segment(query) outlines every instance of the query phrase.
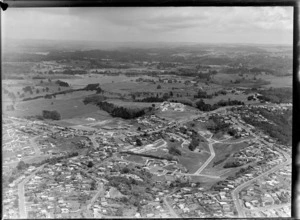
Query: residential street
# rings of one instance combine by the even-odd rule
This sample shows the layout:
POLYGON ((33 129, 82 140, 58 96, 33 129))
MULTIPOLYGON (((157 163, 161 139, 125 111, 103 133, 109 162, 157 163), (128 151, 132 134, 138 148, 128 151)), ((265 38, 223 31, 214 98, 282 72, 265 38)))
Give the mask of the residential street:
POLYGON ((25 191, 24 187, 26 183, 30 179, 39 171, 47 164, 43 164, 43 165, 39 167, 31 174, 27 177, 20 183, 18 184, 18 188, 19 206, 19 212, 20 218, 27 218, 27 213, 25 205, 25 191))
POLYGON ((278 165, 271 169, 256 177, 242 184, 232 191, 232 197, 236 208, 238 213, 238 217, 242 218, 246 217, 244 211, 244 210, 238 197, 239 192, 244 188, 248 186, 253 182, 264 176, 265 176, 282 168, 287 165, 291 164, 291 159, 287 154, 283 153, 284 157, 285 155, 286 161, 283 163, 278 165))

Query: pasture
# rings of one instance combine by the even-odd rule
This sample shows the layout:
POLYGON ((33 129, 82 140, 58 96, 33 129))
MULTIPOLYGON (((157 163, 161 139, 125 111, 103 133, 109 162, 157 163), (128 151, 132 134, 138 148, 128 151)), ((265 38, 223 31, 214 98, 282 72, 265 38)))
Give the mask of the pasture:
POLYGON ((58 111, 61 115, 61 119, 67 119, 82 116, 89 117, 89 114, 99 111, 98 107, 94 105, 84 105, 81 98, 75 98, 73 99, 66 99, 68 100, 60 99, 39 99, 27 101, 19 102, 18 101, 15 107, 15 111, 4 111, 4 115, 5 114, 12 116, 19 117, 32 116, 41 115, 43 110, 54 110, 58 111))

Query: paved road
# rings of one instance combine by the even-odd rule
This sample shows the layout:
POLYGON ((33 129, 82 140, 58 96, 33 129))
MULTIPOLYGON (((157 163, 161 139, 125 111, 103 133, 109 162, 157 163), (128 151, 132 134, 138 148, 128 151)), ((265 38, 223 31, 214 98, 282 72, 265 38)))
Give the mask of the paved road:
POLYGON ((20 218, 27 218, 27 213, 25 203, 25 191, 24 187, 26 183, 30 179, 39 171, 47 164, 43 164, 43 165, 39 167, 31 174, 22 181, 22 182, 18 184, 18 188, 19 206, 19 214, 20 218))
POLYGON ((36 139, 40 137, 38 136, 36 137, 34 137, 29 139, 31 146, 33 146, 33 147, 35 151, 35 155, 33 156, 40 156, 41 154, 40 148, 38 147, 36 143, 36 139))
MULTIPOLYGON (((250 180, 237 187, 236 189, 232 191, 232 197, 236 208, 238 213, 238 217, 246 217, 244 211, 243 207, 242 207, 239 199, 238 198, 238 193, 244 188, 248 186, 253 182, 260 178, 281 168, 289 164, 291 164, 291 160, 289 156, 284 152, 278 149, 284 156, 286 160, 286 162, 282 163, 267 171, 253 179, 250 180)), ((237 120, 235 118, 235 123, 255 137, 255 139, 257 139, 268 146, 270 146, 274 144, 272 144, 259 137, 255 134, 247 127, 243 125, 237 120)))
POLYGON ((96 142, 96 138, 95 135, 91 135, 89 136, 88 136, 92 143, 94 148, 95 149, 99 148, 99 145, 97 141, 96 142))
POLYGON ((286 203, 284 204, 272 205, 261 207, 253 208, 251 209, 243 208, 244 211, 263 211, 273 209, 278 209, 290 206, 292 205, 290 203, 286 203))
POLYGON ((91 201, 87 206, 87 210, 88 210, 92 207, 96 200, 100 195, 103 196, 104 196, 104 188, 103 183, 100 183, 98 190, 98 191, 95 195, 91 200, 91 201))
POLYGON ((213 142, 210 138, 206 140, 210 141, 209 142, 209 147, 211 155, 210 156, 206 161, 194 174, 200 174, 207 166, 214 158, 215 156, 215 152, 213 146, 214 140, 213 142))
POLYGON ((203 174, 198 174, 184 173, 175 173, 175 175, 189 176, 204 177, 215 179, 221 179, 221 177, 220 176, 216 176, 203 174))
POLYGON ((163 197, 163 200, 169 210, 169 211, 171 214, 173 218, 180 218, 180 217, 174 210, 168 202, 166 198, 172 194, 172 193, 169 194, 163 197))

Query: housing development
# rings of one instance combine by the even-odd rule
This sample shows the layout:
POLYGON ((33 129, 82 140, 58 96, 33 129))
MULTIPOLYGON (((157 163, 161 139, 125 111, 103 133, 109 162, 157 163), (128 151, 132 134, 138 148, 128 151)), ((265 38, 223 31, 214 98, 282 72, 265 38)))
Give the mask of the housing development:
POLYGON ((171 43, 160 44, 117 43, 112 46, 102 42, 77 42, 32 40, 24 41, 13 40, 4 47, 2 85, 2 155, 3 219, 86 218, 244 218, 291 217, 292 125, 292 47, 288 45, 171 43))

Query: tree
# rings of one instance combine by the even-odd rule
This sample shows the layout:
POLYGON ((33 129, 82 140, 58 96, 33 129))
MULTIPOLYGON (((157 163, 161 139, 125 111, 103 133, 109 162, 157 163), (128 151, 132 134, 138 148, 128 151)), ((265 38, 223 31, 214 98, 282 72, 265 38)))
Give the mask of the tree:
POLYGON ((124 167, 121 172, 124 173, 129 173, 129 171, 130 171, 128 167, 124 167))
POLYGON ((17 166, 17 169, 20 170, 24 169, 28 166, 27 165, 24 161, 20 161, 17 166))
POLYGON ((152 104, 152 107, 155 108, 155 104, 152 104))
POLYGON ((94 180, 91 184, 91 186, 90 190, 96 190, 96 182, 94 180))
POLYGON ((181 155, 182 154, 180 150, 173 145, 169 147, 169 153, 176 156, 179 155, 181 155))
POLYGON ((136 140, 136 145, 138 146, 142 146, 142 141, 139 139, 136 140))
POLYGON ((89 161, 87 166, 90 168, 93 167, 94 163, 93 165, 92 161, 89 161))
POLYGON ((48 86, 47 88, 46 86, 46 92, 50 91, 49 90, 48 86))
POLYGON ((167 100, 169 98, 169 94, 168 93, 164 93, 163 98, 165 100, 167 100))
POLYGON ((39 94, 40 90, 39 92, 39 89, 36 89, 36 94, 39 94))
POLYGON ((162 88, 160 84, 159 86, 158 84, 157 89, 161 89, 162 88))
POLYGON ((141 131, 141 127, 139 127, 138 126, 137 131, 141 131))

